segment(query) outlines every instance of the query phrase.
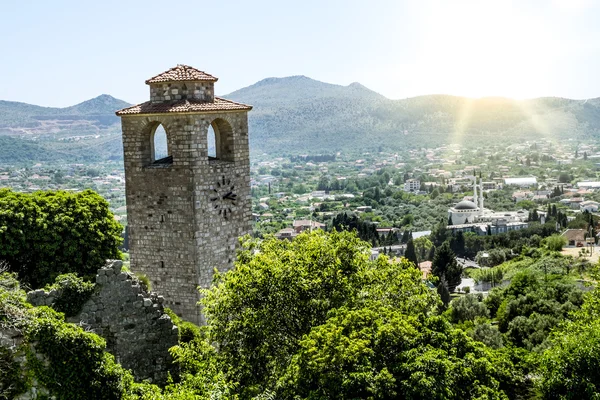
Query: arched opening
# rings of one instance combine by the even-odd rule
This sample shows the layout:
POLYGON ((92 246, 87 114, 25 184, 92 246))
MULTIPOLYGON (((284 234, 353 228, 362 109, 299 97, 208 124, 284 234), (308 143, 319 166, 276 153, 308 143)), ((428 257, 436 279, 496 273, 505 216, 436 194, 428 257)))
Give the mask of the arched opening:
POLYGON ((162 124, 158 124, 154 130, 151 136, 151 164, 169 164, 173 162, 172 157, 170 153, 168 141, 166 132, 162 124))
POLYGON ((217 158, 216 143, 216 137, 214 129, 212 125, 213 124, 211 124, 208 129, 207 138, 207 145, 208 157, 216 159, 217 158))
POLYGON ((210 160, 214 160, 233 161, 234 159, 233 155, 234 151, 233 130, 228 122, 222 119, 218 118, 211 122, 207 134, 207 153, 210 160))

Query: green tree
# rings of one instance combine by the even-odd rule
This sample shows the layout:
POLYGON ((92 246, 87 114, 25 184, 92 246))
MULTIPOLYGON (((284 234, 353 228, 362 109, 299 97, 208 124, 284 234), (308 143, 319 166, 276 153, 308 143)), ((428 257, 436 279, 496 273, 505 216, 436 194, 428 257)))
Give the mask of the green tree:
POLYGON ((0 258, 7 262, 11 271, 17 272, 20 280, 35 288, 51 282, 62 273, 75 272, 82 276, 94 274, 106 259, 120 258, 121 254, 118 249, 122 241, 121 233, 123 228, 114 218, 106 201, 95 192, 88 190, 78 193, 71 193, 60 191, 36 192, 31 194, 17 193, 7 189, 0 189, 0 258))
POLYGON ((538 386, 544 398, 549 399, 592 399, 597 397, 600 390, 600 291, 597 289, 588 296, 580 311, 573 314, 573 320, 566 322, 556 330, 551 338, 549 347, 544 353, 540 363, 540 380, 538 386))
POLYGON ((320 232, 300 235, 293 241, 266 240, 260 243, 248 240, 243 243, 244 248, 239 255, 235 270, 225 275, 217 275, 213 288, 205 293, 203 303, 212 341, 218 344, 219 354, 227 368, 229 376, 241 385, 247 393, 275 385, 273 379, 285 369, 291 356, 298 349, 298 341, 314 326, 325 322, 328 312, 351 301, 356 291, 355 282, 368 263, 368 245, 349 232, 335 232, 330 235, 320 232))
POLYGON ((563 247, 567 244, 567 241, 563 236, 559 235, 553 235, 544 239, 544 241, 543 241, 548 249, 554 251, 561 251, 563 247))
POLYGON ((444 242, 441 246, 436 249, 432 264, 432 273, 436 276, 440 278, 444 276, 447 282, 448 289, 451 293, 461 282, 462 268, 457 262, 455 254, 451 249, 448 242, 444 242))
POLYGON ((419 263, 414 243, 413 239, 412 238, 408 240, 406 250, 404 256, 407 260, 411 262, 418 268, 419 263))
POLYGON ((334 232, 330 234, 320 231, 298 235, 292 242, 269 239, 262 241, 246 240, 238 257, 235 269, 223 275, 217 275, 213 288, 204 292, 203 304, 208 326, 209 342, 216 344, 220 363, 228 379, 239 387, 243 398, 251 397, 269 390, 275 390, 279 379, 288 369, 293 356, 300 350, 302 340, 319 326, 324 324, 340 310, 350 310, 377 307, 389 308, 403 314, 430 315, 438 305, 434 294, 421 282, 420 272, 404 261, 394 265, 383 255, 374 262, 369 262, 369 246, 350 232, 334 232))
POLYGON ((450 324, 439 317, 413 318, 386 307, 371 307, 353 310, 343 309, 336 311, 326 323, 315 328, 301 340, 299 349, 279 384, 278 399, 450 399, 515 398, 515 390, 523 386, 524 378, 506 355, 490 349, 468 337, 462 330, 452 328, 450 324))
POLYGON ((572 179, 571 175, 565 172, 561 172, 559 175, 558 179, 559 183, 570 183, 572 179))
POLYGON ((429 239, 427 236, 422 236, 418 238, 413 240, 414 247, 419 260, 425 260, 430 250, 433 246, 433 244, 429 239))
POLYGON ((475 321, 476 317, 489 317, 489 311, 483 302, 482 302, 480 297, 474 294, 467 294, 456 299, 451 302, 451 314, 453 322, 475 321))

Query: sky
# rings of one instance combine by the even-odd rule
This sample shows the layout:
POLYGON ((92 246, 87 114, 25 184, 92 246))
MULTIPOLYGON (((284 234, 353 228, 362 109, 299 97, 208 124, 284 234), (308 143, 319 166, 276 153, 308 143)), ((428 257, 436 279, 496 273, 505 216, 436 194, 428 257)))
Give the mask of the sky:
POLYGON ((222 95, 253 84, 265 78, 304 75, 320 81, 343 85, 358 82, 392 100, 430 94, 447 94, 473 97, 500 96, 520 99, 545 96, 554 96, 581 99, 600 97, 600 0, 409 0, 306 0, 293 2, 285 0, 224 1, 188 0, 169 1, 107 0, 99 1, 31 0, 27 1, 5 1, 0 6, 0 78, 0 99, 57 107, 69 106, 102 94, 108 94, 132 103, 148 101, 149 93, 145 80, 178 64, 188 64, 218 77, 216 93, 222 95))

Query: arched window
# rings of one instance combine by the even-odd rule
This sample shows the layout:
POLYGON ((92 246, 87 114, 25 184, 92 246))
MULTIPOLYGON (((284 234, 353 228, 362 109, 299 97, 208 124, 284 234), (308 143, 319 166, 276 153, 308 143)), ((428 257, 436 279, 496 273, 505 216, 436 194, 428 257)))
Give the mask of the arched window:
POLYGON ((151 137, 151 160, 153 164, 167 164, 172 163, 172 157, 170 153, 169 148, 167 137, 167 134, 163 126, 160 123, 155 129, 151 137))
POLYGON ((208 157, 211 158, 217 158, 216 143, 216 138, 215 131, 212 125, 213 124, 211 124, 208 129, 207 138, 207 143, 208 157))
POLYGON ((233 135, 233 130, 228 122, 222 119, 218 118, 212 121, 208 129, 207 136, 207 154, 210 160, 216 159, 226 161, 234 161, 233 152, 234 152, 233 135))

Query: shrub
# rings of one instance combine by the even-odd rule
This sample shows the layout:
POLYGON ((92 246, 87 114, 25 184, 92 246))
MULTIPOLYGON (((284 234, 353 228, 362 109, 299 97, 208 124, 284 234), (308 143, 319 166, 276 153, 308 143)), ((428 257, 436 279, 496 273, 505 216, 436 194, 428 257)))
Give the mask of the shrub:
POLYGON ((95 284, 84 280, 73 273, 68 273, 57 277, 54 284, 45 286, 44 291, 49 292, 56 289, 57 295, 53 307, 56 311, 64 313, 68 317, 77 315, 83 305, 91 296, 94 292, 95 288, 95 284))
POLYGON ((562 236, 555 234, 544 239, 543 243, 544 243, 549 250, 554 251, 561 251, 562 249, 567 243, 566 239, 562 236))
POLYGON ((99 267, 103 265, 106 259, 121 258, 118 248, 122 241, 121 235, 122 227, 114 218, 109 209, 108 202, 95 192, 88 190, 78 193, 59 191, 36 192, 31 194, 17 193, 7 189, 0 189, 0 258, 7 262, 12 272, 17 272, 20 280, 36 288, 52 282, 61 273, 76 272, 81 276, 94 275, 99 267))

